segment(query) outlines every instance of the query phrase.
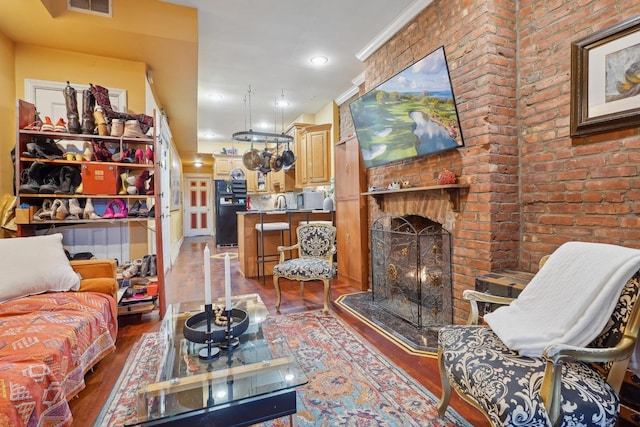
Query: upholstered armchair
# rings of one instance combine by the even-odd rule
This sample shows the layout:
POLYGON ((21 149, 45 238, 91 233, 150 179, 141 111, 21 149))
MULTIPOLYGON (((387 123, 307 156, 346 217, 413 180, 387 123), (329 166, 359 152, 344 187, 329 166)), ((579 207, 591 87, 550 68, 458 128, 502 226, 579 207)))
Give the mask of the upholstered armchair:
POLYGON ((297 228, 297 243, 292 246, 281 246, 277 248, 280 254, 279 263, 273 267, 273 280, 276 293, 276 308, 279 312, 281 301, 280 278, 300 282, 301 298, 304 298, 304 282, 318 280, 324 283, 324 312, 328 314, 328 303, 331 280, 335 272, 333 265, 333 256, 335 252, 335 244, 336 228, 332 225, 311 223, 306 225, 302 225, 297 228), (296 250, 298 254, 297 258, 286 259, 286 253, 296 250))
POLYGON ((517 299, 493 296, 470 290, 463 292, 463 298, 470 301, 471 309, 467 325, 446 326, 439 331, 438 359, 443 390, 438 410, 442 418, 448 405, 452 387, 466 401, 483 412, 493 426, 615 426, 619 412, 619 391, 637 340, 640 323, 640 304, 636 304, 640 285, 639 251, 611 245, 581 243, 577 246, 569 244, 562 245, 548 260, 517 299), (531 317, 532 334, 523 330, 523 336, 518 336, 519 320, 508 316, 538 297, 547 317, 531 317), (479 303, 510 304, 484 316, 485 325, 478 325, 479 303), (562 309, 573 312, 578 315, 567 325, 560 325, 566 318, 562 309), (532 345, 534 335, 543 338, 538 344, 532 345), (536 288, 550 294, 541 298, 536 288), (576 335, 576 328, 583 328, 576 335))

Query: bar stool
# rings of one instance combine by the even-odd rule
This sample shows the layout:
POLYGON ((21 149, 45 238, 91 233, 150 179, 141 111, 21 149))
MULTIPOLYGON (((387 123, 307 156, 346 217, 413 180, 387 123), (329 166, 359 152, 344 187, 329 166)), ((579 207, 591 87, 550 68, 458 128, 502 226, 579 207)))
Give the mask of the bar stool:
POLYGON ((264 239, 265 233, 277 231, 280 231, 281 242, 280 245, 284 247, 285 243, 284 231, 290 230, 290 224, 287 222, 272 222, 264 223, 261 216, 261 221, 255 225, 256 233, 256 259, 258 270, 258 278, 262 277, 263 286, 266 284, 265 263, 269 262, 273 262, 277 263, 279 260, 279 252, 271 254, 265 254, 264 243, 264 239))

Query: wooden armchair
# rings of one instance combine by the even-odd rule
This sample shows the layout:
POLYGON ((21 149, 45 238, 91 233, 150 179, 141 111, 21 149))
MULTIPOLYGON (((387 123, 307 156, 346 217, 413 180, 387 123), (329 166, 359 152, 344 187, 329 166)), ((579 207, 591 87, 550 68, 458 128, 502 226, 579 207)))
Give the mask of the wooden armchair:
POLYGON ((328 314, 328 301, 330 293, 330 284, 335 271, 333 264, 333 256, 335 249, 336 228, 332 225, 311 223, 299 226, 296 231, 298 242, 292 246, 281 246, 277 248, 280 253, 279 263, 273 267, 273 280, 276 293, 276 308, 279 312, 281 301, 281 294, 279 279, 284 278, 295 281, 300 281, 301 297, 304 298, 304 282, 318 280, 322 281, 324 285, 324 312, 328 314), (285 252, 294 250, 298 249, 298 257, 286 260, 285 252))
MULTIPOLYGON (((515 299, 493 296, 470 290, 463 292, 463 298, 470 301, 471 309, 467 325, 453 325, 442 328, 439 333, 438 358, 443 390, 438 410, 442 418, 448 405, 452 386, 463 399, 481 411, 494 426, 575 426, 615 426, 619 411, 619 392, 631 355, 634 350, 640 327, 640 304, 636 304, 640 285, 640 271, 630 263, 626 267, 630 272, 624 278, 613 309, 605 313, 606 325, 588 345, 574 345, 555 342, 545 346, 540 357, 526 356, 511 348, 487 325, 478 326, 478 302, 497 304, 511 304, 515 299)), ((571 262, 591 262, 577 258, 571 262)), ((578 300, 583 296, 578 293, 574 298, 578 300)), ((563 282, 553 284, 562 287, 563 282)))

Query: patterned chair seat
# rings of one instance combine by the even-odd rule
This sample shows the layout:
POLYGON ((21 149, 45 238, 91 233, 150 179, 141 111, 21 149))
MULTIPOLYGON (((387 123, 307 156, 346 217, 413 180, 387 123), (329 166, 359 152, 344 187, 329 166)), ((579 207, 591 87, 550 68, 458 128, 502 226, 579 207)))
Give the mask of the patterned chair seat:
POLYGON ((331 279, 335 273, 332 263, 323 260, 311 258, 295 258, 276 265, 273 270, 274 275, 278 275, 291 280, 302 280, 322 278, 331 279))
MULTIPOLYGON (((524 357, 509 349, 490 328, 483 326, 470 327, 457 325, 444 327, 438 334, 446 371, 450 381, 462 395, 472 397, 488 416, 494 425, 505 426, 551 426, 540 393, 545 367, 544 359, 524 357)), ((618 395, 595 368, 584 362, 568 362, 563 365, 562 380, 562 392, 563 426, 615 426, 619 407, 618 395)))

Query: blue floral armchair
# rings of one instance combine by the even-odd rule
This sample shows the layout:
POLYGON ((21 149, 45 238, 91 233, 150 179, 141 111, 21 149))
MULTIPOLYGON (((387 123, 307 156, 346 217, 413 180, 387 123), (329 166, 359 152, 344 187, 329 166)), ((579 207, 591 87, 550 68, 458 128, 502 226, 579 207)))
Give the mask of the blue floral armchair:
POLYGON ((466 401, 484 413, 493 426, 615 426, 619 412, 619 392, 630 357, 635 347, 640 325, 640 304, 636 304, 640 282, 640 271, 627 281, 605 329, 586 348, 557 344, 547 346, 539 358, 523 356, 506 346, 488 325, 478 325, 478 303, 509 304, 513 299, 493 296, 470 290, 464 292, 463 297, 471 303, 471 311, 467 324, 443 327, 439 332, 438 360, 443 390, 438 410, 442 418, 448 406, 452 387, 466 401))
POLYGON ((331 280, 335 273, 333 265, 333 256, 335 249, 336 228, 332 225, 311 223, 306 225, 302 225, 297 228, 297 243, 292 246, 278 246, 280 254, 279 264, 275 265, 273 269, 273 280, 276 293, 276 308, 279 312, 281 301, 281 293, 279 279, 284 278, 295 281, 300 281, 301 297, 304 298, 304 281, 322 280, 324 287, 324 312, 328 314, 328 303, 331 280), (286 260, 285 252, 298 249, 298 257, 286 260))

